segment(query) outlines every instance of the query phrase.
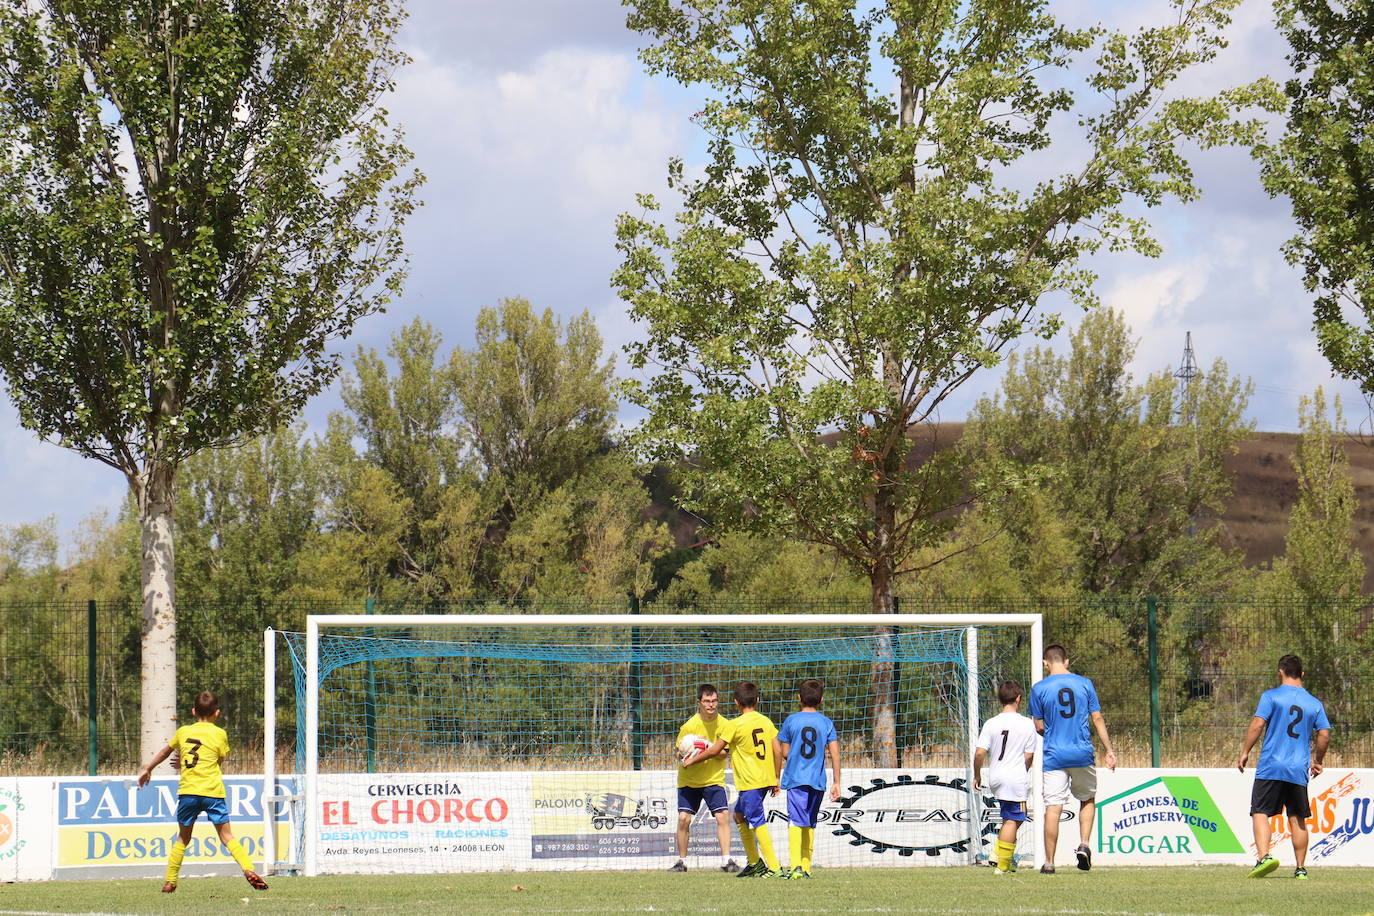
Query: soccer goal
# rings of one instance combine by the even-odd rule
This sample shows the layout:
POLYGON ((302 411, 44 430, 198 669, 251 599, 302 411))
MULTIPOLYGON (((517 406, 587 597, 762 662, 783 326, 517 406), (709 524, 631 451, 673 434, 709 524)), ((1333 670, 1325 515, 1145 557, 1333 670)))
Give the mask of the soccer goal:
MULTIPOLYGON (((838 801, 824 800, 815 834, 814 867, 973 864, 986 859, 1000 822, 994 800, 971 787, 972 750, 982 721, 997 711, 996 684, 1010 678, 1028 688, 1040 677, 1041 618, 1035 614, 492 615, 310 615, 305 633, 266 633, 265 794, 290 803, 293 839, 286 850, 267 849, 268 866, 315 874, 662 868, 676 860, 678 820, 676 740, 680 725, 698 711, 698 685, 717 687, 721 716, 734 717, 733 689, 742 680, 760 686, 760 711, 779 726, 797 707, 797 685, 808 677, 824 683, 823 711, 836 723, 842 768, 838 801), (280 643, 290 656, 295 700, 295 773, 277 774, 276 652, 280 643)), ((744 861, 738 833, 732 826, 723 856, 716 820, 704 809, 690 816, 685 860, 690 868, 717 868, 725 856, 744 861)), ((785 793, 767 800, 766 813, 775 844, 785 856, 788 824, 785 793)), ((1017 855, 1040 863, 1038 791, 1017 855)))

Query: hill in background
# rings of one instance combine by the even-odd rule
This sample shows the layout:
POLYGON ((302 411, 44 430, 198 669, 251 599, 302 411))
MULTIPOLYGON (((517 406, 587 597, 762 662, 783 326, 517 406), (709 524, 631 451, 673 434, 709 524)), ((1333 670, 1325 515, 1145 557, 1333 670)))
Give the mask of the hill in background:
MULTIPOLYGON (((1266 566, 1283 552, 1289 517, 1298 493, 1292 460, 1299 438, 1299 434, 1258 432, 1240 443, 1239 450, 1224 463, 1232 483, 1232 496, 1222 517, 1226 543, 1243 551, 1247 566, 1266 566)), ((1351 437, 1345 443, 1358 504, 1353 531, 1366 564, 1365 594, 1374 593, 1374 440, 1351 437)), ((917 435, 908 461, 913 467, 926 460, 935 448, 945 449, 956 443, 962 435, 964 423, 942 423, 927 427, 917 435)), ((673 528, 680 547, 694 543, 699 537, 693 520, 678 515, 673 528)), ((677 515, 669 510, 663 515, 677 515)))

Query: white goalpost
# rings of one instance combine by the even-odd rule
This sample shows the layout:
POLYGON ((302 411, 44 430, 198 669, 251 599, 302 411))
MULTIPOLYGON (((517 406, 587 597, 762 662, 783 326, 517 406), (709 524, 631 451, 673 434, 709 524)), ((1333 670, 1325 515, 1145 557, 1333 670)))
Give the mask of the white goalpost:
MULTIPOLYGON (((1040 678, 1043 634, 1040 614, 547 614, 409 615, 309 615, 304 634, 265 631, 264 780, 265 870, 292 868, 304 874, 658 868, 675 855, 677 820, 675 729, 695 712, 698 683, 718 687, 721 715, 733 716, 732 689, 741 680, 759 684, 762 712, 780 727, 796 706, 796 683, 816 677, 826 685, 822 710, 835 721, 844 768, 838 802, 825 801, 815 835, 817 867, 970 864, 986 859, 996 825, 994 802, 972 789, 972 756, 982 721, 996 711, 996 680, 1015 679, 1028 691, 1040 678), (294 741, 278 743, 277 656, 279 639, 290 656, 295 686, 294 741), (277 849, 273 807, 285 804, 291 814, 291 843, 277 849), (293 774, 278 774, 277 752, 290 742, 297 748, 293 774)), ((1037 752, 1032 778, 1031 819, 1018 840, 1018 855, 1042 865, 1041 758, 1037 752)), ((720 853, 715 823, 702 812, 689 824, 688 857, 694 867, 711 867, 720 853)), ((767 820, 786 850, 787 806, 783 797, 768 801, 767 820)))

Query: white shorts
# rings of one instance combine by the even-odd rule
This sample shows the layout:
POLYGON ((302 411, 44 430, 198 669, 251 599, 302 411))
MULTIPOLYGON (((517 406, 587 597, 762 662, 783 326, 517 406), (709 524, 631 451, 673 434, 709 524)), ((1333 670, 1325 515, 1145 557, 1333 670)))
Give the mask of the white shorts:
POLYGON ((1057 770, 1044 770, 1043 777, 1044 805, 1064 806, 1072 796, 1081 802, 1091 800, 1095 797, 1097 785, 1095 766, 1084 767, 1073 767, 1057 770))

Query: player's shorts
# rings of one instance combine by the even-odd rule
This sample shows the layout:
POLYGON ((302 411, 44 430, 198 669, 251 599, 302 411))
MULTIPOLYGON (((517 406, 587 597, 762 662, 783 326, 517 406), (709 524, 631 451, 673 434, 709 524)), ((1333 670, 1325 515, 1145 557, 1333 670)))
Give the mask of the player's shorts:
POLYGON ((194 795, 178 795, 177 823, 182 826, 190 826, 195 823, 200 814, 204 813, 212 824, 224 824, 230 822, 226 799, 194 795))
POLYGON ((1096 796, 1097 783, 1094 765, 1043 771, 1044 804, 1061 806, 1067 804, 1071 797, 1081 801, 1091 800, 1096 796))
POLYGON ((787 807, 790 826, 810 827, 814 828, 818 822, 819 812, 824 794, 824 790, 808 786, 798 786, 787 789, 787 807))
POLYGON ((1250 813, 1273 817, 1285 810, 1289 817, 1297 817, 1305 819, 1311 816, 1307 786, 1286 781, 1256 778, 1253 785, 1250 813))
POLYGON ((741 790, 738 794, 734 809, 737 815, 741 816, 750 827, 757 827, 765 823, 767 816, 764 806, 764 797, 770 790, 766 788, 741 790))
POLYGON ((695 815, 704 801, 708 808, 713 815, 728 810, 728 796, 724 786, 717 785, 702 787, 678 787, 678 811, 695 815))
POLYGON ((999 799, 1000 815, 1004 821, 1025 822, 1027 818, 1025 807, 1025 803, 1021 801, 1011 801, 999 799))

